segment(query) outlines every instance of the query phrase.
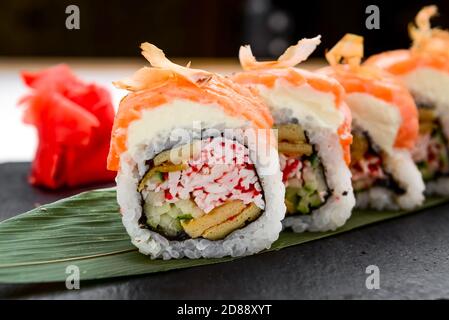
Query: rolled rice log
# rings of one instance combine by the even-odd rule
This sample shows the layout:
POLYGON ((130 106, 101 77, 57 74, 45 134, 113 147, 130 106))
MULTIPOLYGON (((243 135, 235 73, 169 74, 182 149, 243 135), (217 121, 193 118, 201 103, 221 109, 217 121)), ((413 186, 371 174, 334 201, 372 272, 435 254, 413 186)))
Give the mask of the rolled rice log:
POLYGON ((234 74, 233 80, 255 90, 268 106, 273 116, 278 134, 281 168, 286 189, 285 201, 289 214, 283 221, 284 228, 292 228, 294 232, 334 230, 344 225, 350 215, 355 202, 348 165, 350 158, 349 154, 351 118, 349 110, 342 99, 343 89, 335 80, 325 76, 296 68, 296 64, 306 59, 320 41, 319 36, 312 39, 301 39, 296 46, 292 46, 276 61, 257 62, 248 46, 240 47, 240 61, 244 71, 234 74))
POLYGON ((387 71, 398 77, 410 92, 419 108, 420 124, 420 133, 417 144, 412 153, 414 160, 418 165, 426 185, 425 193, 429 195, 449 195, 449 105, 449 49, 449 31, 431 27, 431 19, 438 11, 436 6, 425 6, 418 12, 414 24, 410 24, 409 29, 413 44, 410 48, 383 52, 369 57, 364 64, 370 67, 377 67, 387 71), (437 147, 441 152, 436 156, 433 151, 437 147))
POLYGON ((132 78, 119 81, 115 85, 132 91, 121 101, 114 125, 108 164, 110 170, 117 170, 117 198, 122 215, 122 221, 133 243, 142 253, 154 258, 213 258, 227 256, 241 256, 253 254, 269 247, 278 238, 285 209, 283 201, 284 191, 274 135, 270 132, 272 119, 267 107, 248 90, 223 77, 203 71, 177 66, 168 61, 160 50, 146 43, 143 54, 151 61, 153 68, 140 69, 132 78))
MULTIPOLYGON (((351 166, 353 183, 356 190, 357 206, 361 208, 371 208, 381 210, 411 209, 420 206, 424 200, 424 182, 417 166, 412 159, 412 151, 417 142, 418 134, 418 111, 411 94, 399 79, 379 68, 363 65, 353 68, 344 62, 350 58, 351 53, 343 53, 343 63, 332 65, 320 71, 339 81, 346 91, 345 100, 351 111, 354 121, 353 136, 362 135, 366 138, 356 140, 354 147, 354 160, 351 166), (364 139, 365 147, 359 144, 364 139)), ((359 53, 363 52, 363 38, 347 34, 335 47, 350 48, 353 44, 359 53)), ((422 116, 430 116, 426 110, 422 116)))

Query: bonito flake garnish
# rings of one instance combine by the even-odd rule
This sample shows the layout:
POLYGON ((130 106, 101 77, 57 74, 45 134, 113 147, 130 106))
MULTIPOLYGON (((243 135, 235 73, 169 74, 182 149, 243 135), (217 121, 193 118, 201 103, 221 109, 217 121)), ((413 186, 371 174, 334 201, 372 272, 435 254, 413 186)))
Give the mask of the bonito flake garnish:
POLYGON ((358 68, 360 65, 364 50, 363 45, 363 37, 357 35, 351 34, 346 34, 333 48, 326 53, 326 58, 330 65, 334 67, 335 66, 342 62, 348 64, 352 68, 358 68))
POLYGON ((200 209, 207 213, 230 200, 240 200, 247 204, 254 202, 260 209, 264 209, 265 205, 262 194, 262 189, 253 163, 250 158, 248 149, 238 142, 229 140, 222 137, 204 140, 201 152, 186 162, 189 168, 179 171, 166 173, 163 182, 147 185, 147 190, 157 192, 164 192, 166 202, 175 203, 179 200, 192 199, 200 209))
POLYGON ((422 8, 418 13, 415 19, 415 24, 409 24, 409 32, 410 36, 413 41, 412 52, 419 54, 434 54, 449 57, 449 31, 431 27, 430 19, 438 13, 438 9, 435 5, 431 5, 422 8))
POLYGON ((381 81, 385 80, 386 74, 382 69, 362 64, 361 64, 364 53, 364 37, 349 33, 344 35, 342 39, 335 44, 325 55, 327 61, 337 74, 346 77, 353 75, 357 75, 359 77, 369 79, 375 79, 381 81))
POLYGON ((306 60, 321 42, 321 36, 317 36, 310 39, 306 38, 299 40, 297 44, 289 47, 278 59, 277 61, 257 61, 253 54, 249 45, 244 46, 240 46, 239 57, 242 68, 247 71, 250 70, 255 70, 271 68, 284 68, 293 67, 306 60))
POLYGON ((192 83, 192 84, 200 86, 209 80, 214 75, 204 70, 190 68, 190 63, 185 67, 176 64, 167 59, 163 51, 154 45, 147 42, 141 44, 142 54, 150 63, 152 67, 144 67, 135 72, 133 76, 112 83, 118 88, 130 91, 138 91, 148 89, 153 89, 163 85, 173 78, 180 77, 192 83))

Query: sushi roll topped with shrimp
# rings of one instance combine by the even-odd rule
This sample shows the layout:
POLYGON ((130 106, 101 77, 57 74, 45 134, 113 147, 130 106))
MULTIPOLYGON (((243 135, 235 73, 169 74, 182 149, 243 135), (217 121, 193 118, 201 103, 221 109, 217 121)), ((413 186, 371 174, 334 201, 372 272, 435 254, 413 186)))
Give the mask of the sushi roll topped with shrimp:
POLYGON ((148 43, 143 43, 142 52, 152 65, 138 70, 132 77, 115 83, 117 87, 131 91, 121 102, 114 122, 108 165, 111 170, 117 170, 117 193, 123 223, 133 242, 141 252, 155 258, 189 258, 235 256, 252 254, 269 247, 278 238, 285 209, 283 201, 284 189, 281 178, 275 138, 271 136, 272 117, 264 104, 247 89, 220 75, 177 65, 168 60, 160 49, 148 43))
POLYGON ((399 77, 410 91, 418 107, 419 117, 419 134, 416 148, 412 151, 413 157, 426 183, 426 193, 445 195, 449 195, 449 151, 448 147, 449 129, 449 32, 436 28, 431 28, 430 20, 437 12, 437 6, 426 6, 416 16, 415 24, 409 25, 409 32, 413 42, 410 49, 395 50, 377 54, 366 60, 365 65, 381 68, 399 77))
POLYGON ((415 146, 418 136, 418 112, 412 96, 399 79, 385 71, 376 67, 360 65, 363 54, 363 37, 347 33, 326 55, 330 66, 320 70, 320 72, 333 77, 341 83, 346 92, 345 100, 351 110, 354 122, 352 131, 353 139, 351 150, 351 168, 353 185, 357 200, 357 206, 363 208, 369 207, 380 209, 410 209, 421 205, 424 199, 424 184, 420 173, 412 159, 411 152, 415 146))
POLYGON ((274 119, 274 126, 278 134, 278 148, 283 179, 286 189, 285 201, 287 209, 287 215, 283 226, 292 228, 295 232, 335 230, 346 222, 355 203, 348 165, 350 161, 351 127, 351 114, 344 101, 344 90, 336 80, 321 74, 311 72, 294 67, 309 57, 320 42, 320 36, 310 39, 304 39, 287 49, 277 61, 258 62, 253 55, 249 46, 240 47, 240 62, 244 71, 233 75, 233 80, 255 90, 269 107, 274 119))

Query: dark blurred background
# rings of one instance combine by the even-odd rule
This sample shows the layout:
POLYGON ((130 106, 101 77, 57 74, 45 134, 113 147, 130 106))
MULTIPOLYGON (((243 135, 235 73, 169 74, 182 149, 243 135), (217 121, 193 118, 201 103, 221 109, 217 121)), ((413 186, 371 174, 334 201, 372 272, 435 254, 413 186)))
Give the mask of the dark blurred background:
POLYGON ((162 48, 169 56, 210 57, 236 57, 240 44, 251 44, 256 55, 265 57, 276 56, 288 46, 303 37, 311 37, 321 33, 323 42, 313 56, 322 56, 324 49, 329 48, 347 31, 365 36, 366 55, 393 48, 408 47, 410 43, 407 33, 407 25, 423 5, 438 4, 441 15, 432 21, 436 24, 449 29, 449 0, 441 1, 412 0, 408 1, 312 0, 305 1, 255 0, 162 0, 158 1, 116 0, 72 0, 68 1, 42 0, 0 0, 0 56, 137 56, 139 43, 149 41, 162 48), (72 3, 80 8, 80 30, 67 30, 65 26, 66 17, 65 8, 72 3), (369 30, 365 27, 366 7, 372 3, 380 8, 380 30, 369 30))

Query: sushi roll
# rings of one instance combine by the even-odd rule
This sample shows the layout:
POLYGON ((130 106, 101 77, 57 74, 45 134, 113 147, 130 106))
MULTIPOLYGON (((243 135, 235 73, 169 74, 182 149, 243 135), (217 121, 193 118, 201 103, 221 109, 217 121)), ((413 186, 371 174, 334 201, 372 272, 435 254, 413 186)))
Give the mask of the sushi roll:
POLYGON ((410 91, 413 96, 419 112, 419 132, 418 141, 412 153, 413 158, 416 162, 426 184, 426 194, 449 195, 449 151, 448 147, 449 133, 449 32, 430 27, 430 18, 437 13, 437 9, 434 5, 423 8, 416 17, 416 25, 410 25, 409 29, 413 44, 411 48, 406 50, 397 50, 381 53, 370 57, 364 64, 379 67, 399 77, 410 91))
POLYGON ((418 136, 418 112, 412 96, 399 79, 383 70, 377 68, 360 65, 363 54, 363 37, 351 34, 347 34, 325 55, 331 66, 318 71, 337 79, 342 84, 346 92, 345 100, 351 111, 353 118, 352 134, 353 142, 351 149, 351 162, 350 166, 357 207, 363 208, 388 209, 411 209, 421 205, 424 199, 424 183, 420 173, 412 158, 411 151, 415 146, 418 136))
POLYGON ((142 53, 152 66, 140 69, 132 77, 114 83, 117 87, 132 91, 122 99, 113 126, 108 168, 117 171, 117 198, 121 210, 123 223, 133 243, 142 253, 154 258, 214 258, 226 256, 242 256, 256 253, 269 247, 278 238, 285 209, 283 201, 284 192, 276 147, 276 140, 270 131, 272 119, 267 108, 245 88, 220 75, 177 65, 169 61, 161 50, 147 42, 141 45, 142 53))
POLYGON ((244 71, 233 75, 233 80, 250 88, 259 94, 271 110, 274 120, 274 127, 277 131, 280 165, 286 190, 285 200, 287 211, 283 224, 285 228, 291 228, 294 232, 335 230, 345 224, 355 203, 349 168, 351 135, 351 114, 344 102, 344 90, 336 80, 326 76, 296 68, 295 66, 306 59, 321 41, 319 36, 312 39, 304 39, 292 46, 276 61, 257 62, 248 45, 240 48, 240 62, 244 71))

